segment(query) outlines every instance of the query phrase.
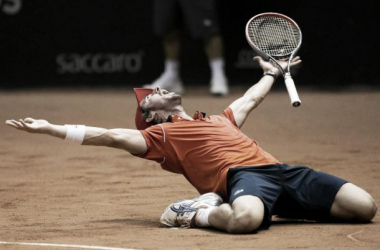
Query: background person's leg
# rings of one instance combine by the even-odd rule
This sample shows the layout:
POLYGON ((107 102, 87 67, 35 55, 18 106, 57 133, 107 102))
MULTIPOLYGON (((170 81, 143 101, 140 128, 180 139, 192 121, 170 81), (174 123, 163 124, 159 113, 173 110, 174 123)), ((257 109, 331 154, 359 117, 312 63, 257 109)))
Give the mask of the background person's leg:
POLYGON ((163 41, 163 45, 165 54, 165 58, 164 71, 159 78, 158 78, 151 84, 143 86, 149 88, 154 88, 158 86, 169 91, 179 93, 177 94, 182 94, 184 90, 182 81, 180 77, 180 65, 179 61, 180 39, 180 35, 178 31, 174 31, 164 36, 163 41))
POLYGON ((223 44, 222 39, 220 35, 213 35, 209 37, 204 39, 204 43, 205 49, 209 62, 211 73, 210 89, 210 93, 214 95, 219 95, 223 96, 229 94, 228 82, 227 78, 225 74, 225 62, 223 56, 223 44))
POLYGON ((180 32, 178 31, 174 31, 168 34, 163 37, 163 44, 165 55, 165 59, 167 60, 176 61, 178 64, 179 59, 180 43, 180 32))
POLYGON ((164 72, 155 80, 151 84, 147 84, 142 87, 147 88, 151 88, 160 87, 172 92, 183 94, 183 85, 180 78, 179 65, 180 34, 182 19, 182 14, 179 8, 177 0, 164 0, 166 1, 155 0, 153 3, 153 25, 154 33, 162 38, 163 48, 165 57, 164 66, 164 72))
POLYGON ((204 48, 207 55, 211 71, 210 94, 222 96, 227 95, 229 91, 228 86, 228 81, 225 75, 223 53, 223 44, 219 20, 219 8, 216 0, 204 0, 200 1, 186 0, 180 0, 179 3, 183 12, 184 23, 192 37, 196 39, 203 39, 204 43, 204 48))

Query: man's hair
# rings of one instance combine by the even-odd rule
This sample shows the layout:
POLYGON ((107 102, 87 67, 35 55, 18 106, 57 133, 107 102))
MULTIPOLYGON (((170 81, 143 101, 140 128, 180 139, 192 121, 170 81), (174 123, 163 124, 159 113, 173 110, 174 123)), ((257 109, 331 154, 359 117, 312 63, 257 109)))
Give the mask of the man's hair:
MULTIPOLYGON (((155 115, 150 123, 153 125, 160 124, 166 122, 167 120, 162 119, 162 115, 161 117, 156 115, 155 115)), ((142 115, 144 120, 150 116, 151 110, 148 108, 141 107, 141 109, 142 115)))
POLYGON ((149 115, 150 113, 150 110, 147 108, 141 107, 142 114, 145 120, 149 115))

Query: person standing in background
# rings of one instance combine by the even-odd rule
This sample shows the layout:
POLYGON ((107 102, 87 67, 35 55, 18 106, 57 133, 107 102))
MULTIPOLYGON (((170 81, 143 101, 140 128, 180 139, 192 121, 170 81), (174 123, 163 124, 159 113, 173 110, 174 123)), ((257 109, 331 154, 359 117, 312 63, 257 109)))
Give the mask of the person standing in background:
POLYGON ((224 69, 223 46, 223 42, 221 37, 216 4, 216 0, 168 0, 162 1, 158 0, 154 0, 154 19, 154 32, 163 38, 163 45, 165 56, 165 62, 164 71, 159 78, 152 83, 142 86, 145 88, 154 88, 158 86, 177 93, 184 93, 184 88, 180 74, 180 60, 179 62, 181 32, 185 27, 193 39, 203 39, 204 43, 204 48, 208 58, 211 72, 210 89, 210 94, 218 96, 224 96, 229 93, 228 82, 224 69))

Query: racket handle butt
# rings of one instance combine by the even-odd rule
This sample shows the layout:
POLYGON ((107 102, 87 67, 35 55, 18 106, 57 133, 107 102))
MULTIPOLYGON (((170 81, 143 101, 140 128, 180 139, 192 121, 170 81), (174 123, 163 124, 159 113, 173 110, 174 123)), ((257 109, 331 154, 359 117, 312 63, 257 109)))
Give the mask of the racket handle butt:
POLYGON ((298 107, 301 105, 301 101, 299 97, 293 80, 291 76, 290 75, 286 75, 288 76, 285 76, 285 84, 291 101, 291 105, 294 107, 298 107))
POLYGON ((292 106, 295 107, 299 107, 301 105, 301 101, 296 101, 292 103, 292 106))

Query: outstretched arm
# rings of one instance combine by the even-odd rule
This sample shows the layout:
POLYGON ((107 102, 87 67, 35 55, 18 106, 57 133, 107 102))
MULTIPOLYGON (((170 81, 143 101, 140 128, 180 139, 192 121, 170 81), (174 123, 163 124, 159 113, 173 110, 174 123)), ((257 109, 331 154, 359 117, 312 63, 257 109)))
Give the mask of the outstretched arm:
MULTIPOLYGON (((271 63, 263 60, 261 57, 258 56, 253 59, 259 62, 261 68, 263 69, 264 75, 259 81, 249 89, 247 90, 243 96, 233 102, 229 107, 232 109, 236 123, 239 128, 243 125, 247 117, 252 110, 258 106, 268 93, 274 83, 276 79, 281 73, 279 69, 271 63), (264 74, 269 72, 273 73, 274 77, 270 75, 266 75, 264 74)), ((291 67, 298 64, 302 62, 298 56, 291 61, 291 67)), ((284 68, 288 63, 284 61, 280 61, 281 66, 284 68)))
MULTIPOLYGON (((125 150, 133 154, 142 154, 148 149, 144 138, 138 130, 128 129, 108 129, 85 126, 84 138, 82 144, 83 145, 106 146, 125 150)), ((17 129, 31 133, 44 134, 63 139, 65 139, 67 134, 67 126, 51 124, 45 120, 36 120, 32 118, 25 118, 27 119, 13 120, 7 120, 6 124, 17 129)))

